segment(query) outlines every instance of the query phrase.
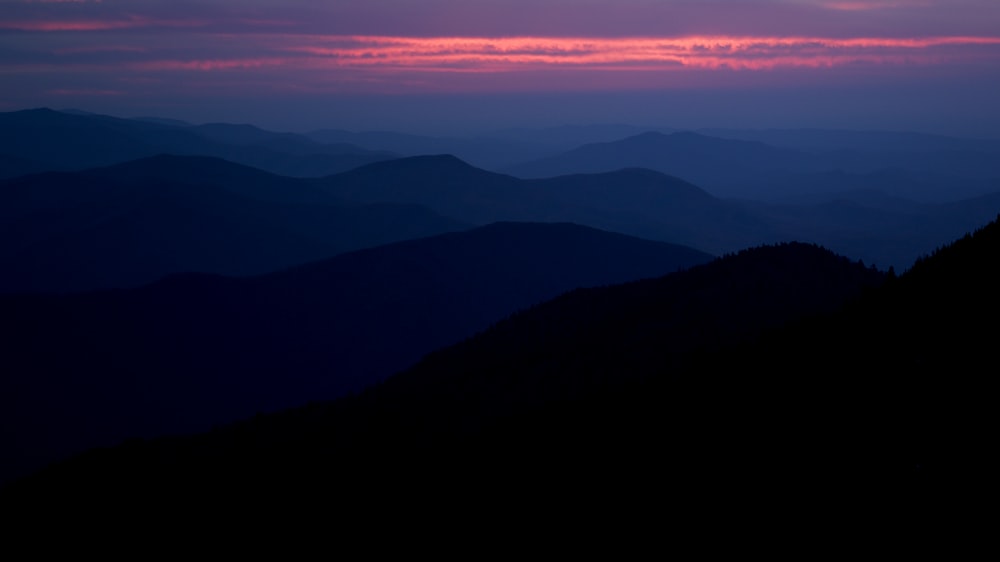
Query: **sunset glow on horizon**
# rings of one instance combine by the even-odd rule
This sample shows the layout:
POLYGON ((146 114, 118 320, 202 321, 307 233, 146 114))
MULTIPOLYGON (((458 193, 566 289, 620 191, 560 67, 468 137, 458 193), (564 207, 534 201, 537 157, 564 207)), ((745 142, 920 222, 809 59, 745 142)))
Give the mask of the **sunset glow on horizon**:
MULTIPOLYGON (((200 115, 199 107, 275 103, 280 99, 307 101, 315 106, 338 96, 419 96, 664 91, 700 89, 721 94, 771 87, 788 95, 796 88, 831 86, 851 89, 859 99, 872 99, 861 89, 927 81, 927 92, 961 81, 1000 85, 1000 5, 982 0, 779 0, 698 2, 626 0, 572 4, 550 0, 427 0, 417 3, 401 0, 348 0, 331 5, 295 0, 280 3, 213 0, 196 3, 159 0, 49 1, 0 0, 0 110, 55 104, 101 109, 100 100, 113 98, 118 109, 200 115)), ((956 91, 927 98, 957 100, 964 95, 956 91)))

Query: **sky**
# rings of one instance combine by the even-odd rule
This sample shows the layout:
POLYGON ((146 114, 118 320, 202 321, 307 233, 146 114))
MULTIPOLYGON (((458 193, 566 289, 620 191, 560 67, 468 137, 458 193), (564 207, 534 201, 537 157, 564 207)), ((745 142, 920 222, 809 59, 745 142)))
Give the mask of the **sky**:
POLYGON ((655 127, 814 128, 883 129, 1000 138, 1000 0, 41 0, 0 0, 0 112, 39 107, 80 109, 125 117, 152 116, 200 122, 250 122, 273 130, 304 131, 326 128, 400 131, 433 134, 467 134, 503 128, 598 123, 622 123, 655 127))

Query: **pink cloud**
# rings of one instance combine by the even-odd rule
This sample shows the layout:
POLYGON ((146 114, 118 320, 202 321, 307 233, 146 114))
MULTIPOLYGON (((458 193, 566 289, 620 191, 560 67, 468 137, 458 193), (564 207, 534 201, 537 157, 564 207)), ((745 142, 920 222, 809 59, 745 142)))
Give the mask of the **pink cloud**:
MULTIPOLYGON (((457 37, 425 38, 361 36, 315 38, 307 44, 294 44, 284 47, 286 51, 326 60, 327 66, 346 68, 417 68, 427 71, 511 71, 555 67, 585 67, 596 71, 627 67, 635 69, 722 68, 761 70, 785 67, 829 67, 856 63, 891 64, 930 64, 948 60, 960 60, 964 53, 943 50, 969 46, 988 47, 1000 46, 1000 37, 870 38, 756 37, 701 36, 670 38, 564 38, 530 37, 495 38, 457 37)), ((994 54, 1000 61, 1000 51, 994 54)))
POLYGON ((51 52, 58 55, 92 54, 93 53, 143 53, 149 50, 144 47, 125 45, 86 45, 82 46, 70 47, 55 49, 51 52))
POLYGON ((84 31, 105 31, 125 29, 161 27, 198 27, 207 25, 205 21, 189 19, 155 19, 142 16, 130 16, 126 18, 118 19, 39 20, 26 20, 0 21, 0 29, 23 31, 46 32, 84 31))

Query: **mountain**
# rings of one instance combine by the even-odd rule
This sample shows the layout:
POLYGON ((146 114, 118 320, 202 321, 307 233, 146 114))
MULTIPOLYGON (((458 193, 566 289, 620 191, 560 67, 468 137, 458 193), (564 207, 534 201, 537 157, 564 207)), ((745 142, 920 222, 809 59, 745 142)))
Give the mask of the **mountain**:
POLYGON ((0 154, 0 179, 13 177, 45 171, 46 166, 42 164, 28 159, 0 154))
POLYGON ((428 501, 460 506, 465 517, 476 517, 502 506, 545 501, 544 516, 588 517, 640 503, 677 508, 681 517, 711 517, 720 510, 757 510, 761 502, 802 515, 836 517, 870 504, 878 516, 893 513, 930 517, 940 500, 953 506, 989 484, 997 467, 987 446, 996 417, 992 402, 992 379, 982 367, 992 359, 991 331, 975 318, 997 315, 997 270, 990 264, 1000 245, 1000 223, 994 222, 934 253, 897 279, 810 245, 790 244, 752 249, 665 277, 609 287, 575 291, 514 316, 471 339, 428 356, 416 366, 359 395, 257 418, 197 436, 145 441, 88 453, 7 488, 7 498, 26 509, 44 497, 62 503, 128 497, 141 488, 146 502, 253 488, 256 499, 302 493, 312 501, 329 497, 351 513, 378 513, 428 501))
MULTIPOLYGON (((808 153, 775 147, 758 142, 723 139, 685 131, 668 134, 647 132, 616 141, 588 144, 559 155, 510 168, 504 171, 519 177, 548 177, 566 174, 603 172, 632 167, 647 168, 680 177, 693 183, 707 187, 711 191, 729 187, 747 176, 773 169, 801 172, 822 170, 822 163, 808 153)), ((747 198, 759 198, 752 194, 747 194, 747 198)))
MULTIPOLYGON (((348 143, 372 149, 393 152, 405 156, 416 156, 440 154, 450 154, 477 167, 493 171, 500 171, 525 162, 537 160, 567 151, 586 143, 614 141, 652 130, 648 128, 619 124, 573 125, 542 128, 513 128, 488 131, 482 134, 464 137, 434 137, 383 131, 354 132, 335 129, 316 130, 305 135, 311 138, 325 143, 348 143)), ((664 133, 668 129, 657 129, 664 133)))
POLYGON ((407 158, 374 164, 325 179, 324 187, 337 197, 366 202, 397 202, 423 205, 447 216, 478 224, 496 221, 567 221, 641 237, 689 245, 715 254, 731 251, 757 243, 774 241, 782 238, 770 225, 743 211, 742 205, 721 202, 689 183, 648 170, 630 169, 601 174, 584 174, 536 180, 524 180, 475 168, 449 155, 407 158))
POLYGON ((259 274, 365 247, 467 228, 468 226, 413 205, 387 204, 363 205, 340 200, 304 180, 278 176, 211 157, 157 156, 99 169, 30 175, 0 182, 0 259, 6 273, 0 279, 0 291, 68 291, 137 286, 173 273, 193 271, 234 275, 259 274))
MULTIPOLYGON (((395 157, 392 153, 366 150, 355 146, 321 144, 302 136, 264 131, 253 126, 225 125, 182 126, 161 121, 122 119, 103 115, 66 113, 42 108, 0 114, 0 156, 32 161, 51 171, 70 171, 110 165, 165 153, 181 155, 212 156, 286 175, 316 177, 344 171, 360 165, 395 157)), ((1 177, 12 177, 18 170, 12 170, 1 177)))
POLYGON ((536 159, 565 150, 563 146, 553 147, 533 139, 502 138, 491 135, 467 137, 440 137, 416 135, 386 131, 372 131, 356 132, 334 129, 324 129, 306 133, 305 136, 323 143, 346 143, 374 150, 394 153, 404 157, 443 154, 453 155, 477 167, 492 170, 498 170, 522 162, 536 159))
POLYGON ((608 123, 610 124, 569 125, 541 128, 531 128, 527 127, 502 129, 489 132, 488 135, 495 138, 541 143, 554 149, 562 148, 561 152, 575 148, 585 144, 616 141, 644 133, 653 132, 668 134, 677 131, 671 128, 642 126, 608 123))
POLYGON ((491 498, 492 485, 515 494, 536 493, 547 485, 557 495, 586 485, 588 497, 600 498, 619 485, 633 491, 635 483, 620 478, 646 478, 663 468, 662 478, 682 476, 671 464, 714 462, 715 458, 684 461, 682 444, 696 439, 662 423, 659 415, 695 432, 694 422, 710 428, 735 416, 693 394, 660 393, 647 399, 660 404, 654 413, 645 408, 630 413, 616 405, 617 396, 640 400, 630 392, 650 380, 668 380, 682 390, 694 375, 702 385, 716 381, 721 398, 733 375, 751 376, 752 371, 714 375, 697 370, 716 353, 750 342, 789 321, 831 311, 883 280, 883 274, 811 245, 791 244, 750 250, 666 276, 617 285, 574 291, 521 312, 458 345, 431 354, 417 365, 356 396, 257 418, 196 437, 142 442, 84 456, 24 484, 28 490, 75 494, 70 480, 60 487, 61 474, 87 474, 111 483, 108 492, 130 480, 152 478, 162 470, 191 491, 214 487, 223 473, 236 479, 229 483, 240 488, 243 476, 260 484, 289 481, 281 475, 294 473, 303 490, 327 491, 350 505, 363 494, 370 501, 391 501, 392 494, 418 481, 443 499, 467 492, 491 498), (594 400, 594 408, 578 412, 574 406, 594 400), (689 399, 709 408, 698 414, 689 399), (135 473, 122 475, 126 463, 135 473), (661 459, 651 466, 638 461, 661 459), (697 416, 686 421, 678 412, 697 416), (657 425, 630 425, 641 420, 657 425), (258 479, 265 472, 274 480, 258 479))
POLYGON ((846 150, 868 152, 927 152, 946 151, 1000 152, 1000 139, 984 139, 962 138, 919 133, 896 131, 835 130, 821 129, 760 129, 756 130, 722 129, 699 129, 699 133, 710 136, 730 139, 761 142, 778 147, 819 152, 824 151, 839 151, 846 150))
POLYGON ((891 196, 927 202, 947 202, 981 195, 1000 190, 1000 170, 995 143, 957 139, 934 142, 930 140, 907 142, 909 136, 884 134, 818 135, 829 143, 853 142, 864 149, 851 145, 842 148, 816 149, 819 142, 806 132, 785 135, 724 132, 720 137, 690 132, 667 134, 649 132, 616 141, 588 144, 558 155, 506 168, 503 172, 526 178, 607 171, 628 167, 644 167, 679 177, 696 184, 721 197, 771 201, 801 200, 806 197, 826 202, 852 191, 875 188, 891 196), (911 177, 903 181, 882 177, 887 172, 911 177), (785 141, 776 146, 760 141, 773 138, 785 141), (792 139, 801 139, 801 145, 794 143, 792 139), (880 150, 870 149, 884 143, 880 150))
POLYGON ((417 361, 422 355, 485 329, 506 316, 577 287, 605 285, 661 275, 708 261, 711 256, 685 247, 637 239, 569 224, 506 223, 354 252, 264 276, 236 278, 192 274, 172 277, 142 288, 58 296, 28 295, 0 296, 0 328, 5 350, 0 362, 0 425, 6 429, 0 449, 6 478, 87 447, 115 444, 126 438, 205 430, 214 425, 357 391, 417 361))
MULTIPOLYGON (((905 183, 909 177, 889 174, 870 177, 861 189, 808 203, 775 203, 717 198, 692 183, 648 169, 630 168, 601 173, 569 175, 528 180, 478 169, 448 155, 407 158, 377 163, 320 180, 318 184, 337 197, 368 202, 397 202, 423 205, 439 213, 473 224, 504 220, 525 221, 568 221, 640 237, 692 246, 717 255, 753 246, 791 240, 816 243, 854 259, 903 270, 915 260, 988 220, 1000 210, 993 194, 946 203, 923 203, 889 195, 890 190, 880 191, 898 180, 905 183)), ((922 178, 906 185, 921 185, 922 178)), ((842 181, 833 175, 831 182, 842 181)))

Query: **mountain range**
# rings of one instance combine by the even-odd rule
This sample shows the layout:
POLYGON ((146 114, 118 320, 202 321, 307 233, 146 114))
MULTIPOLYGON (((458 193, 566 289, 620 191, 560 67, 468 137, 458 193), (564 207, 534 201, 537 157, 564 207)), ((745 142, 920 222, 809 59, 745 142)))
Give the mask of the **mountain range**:
POLYGON ((616 126, 515 129, 467 138, 347 132, 278 133, 243 124, 194 124, 156 117, 130 119, 41 109, 0 113, 0 505, 14 509, 136 500, 141 512, 172 498, 191 502, 221 491, 258 498, 292 492, 348 513, 378 514, 379 507, 456 500, 474 508, 550 497, 561 513, 621 512, 635 497, 702 515, 721 505, 807 501, 819 504, 885 492, 909 500, 986 482, 992 466, 982 447, 991 426, 989 354, 1000 205, 1000 146, 995 141, 867 131, 682 131, 616 126))
POLYGON ((146 503, 177 494, 186 497, 253 486, 257 494, 309 493, 312 498, 336 498, 342 507, 362 509, 413 501, 464 502, 471 514, 544 495, 557 503, 556 513, 624 507, 638 497, 658 505, 667 500, 694 516, 707 515, 714 506, 763 501, 790 506, 806 502, 814 509, 841 510, 875 493, 916 509, 951 493, 976 490, 990 479, 995 463, 984 446, 995 416, 989 402, 991 377, 980 368, 990 356, 989 332, 968 317, 969 306, 988 316, 996 313, 996 271, 990 264, 1000 241, 1000 225, 995 221, 924 258, 902 276, 888 275, 815 246, 796 243, 754 248, 662 277, 613 286, 574 291, 526 310, 461 343, 426 356, 419 364, 357 395, 264 416, 195 436, 140 441, 79 456, 5 489, 8 500, 112 501, 142 489, 146 503))
POLYGON ((29 168, 52 171, 70 171, 110 165, 161 154, 213 156, 260 168, 274 173, 293 176, 320 176, 346 170, 370 162, 397 157, 398 155, 342 144, 324 144, 302 136, 265 131, 249 125, 213 124, 194 126, 159 120, 117 118, 103 115, 60 112, 45 108, 0 113, 0 178, 16 177, 29 168))
POLYGON ((876 188, 886 195, 931 203, 953 201, 997 191, 1000 179, 1000 146, 997 142, 882 133, 864 133, 789 131, 780 133, 721 131, 722 137, 686 131, 672 133, 648 132, 613 141, 587 144, 565 152, 503 169, 506 173, 525 178, 549 177, 574 173, 598 173, 629 167, 640 167, 668 173, 698 185, 721 197, 779 202, 801 200, 806 197, 828 200, 847 197, 860 190, 870 190, 872 175, 883 178, 876 188), (778 144, 768 144, 757 139, 778 140, 778 144))
POLYGON ((236 278, 196 274, 177 275, 138 289, 60 295, 0 295, 0 329, 6 350, 0 362, 0 425, 6 428, 2 444, 4 477, 85 447, 112 444, 124 438, 203 430, 217 424, 360 390, 417 361, 422 355, 471 335, 512 313, 570 290, 658 276, 709 261, 712 256, 681 246, 643 240, 569 224, 499 223, 471 230, 386 245, 255 277, 236 278))
MULTIPOLYGON (((891 196, 874 189, 831 201, 783 204, 716 198, 697 186, 671 176, 643 168, 525 180, 476 168, 448 154, 394 159, 319 178, 288 178, 210 157, 160 155, 100 168, 26 175, 0 182, 0 229, 4 234, 0 255, 9 271, 0 281, 0 291, 72 291, 140 286, 169 274, 197 271, 227 275, 254 275, 366 247, 502 221, 531 222, 571 222, 648 239, 683 244, 717 255, 756 245, 792 240, 816 243, 854 259, 903 270, 935 248, 991 219, 1000 208, 996 193, 935 205, 891 196)), ((891 185, 897 178, 893 175, 868 178, 872 187, 891 185)))
POLYGON ((398 204, 361 205, 339 199, 300 179, 284 177, 210 157, 161 155, 102 168, 73 172, 49 172, 0 181, 0 259, 8 269, 0 281, 0 291, 63 292, 140 286, 169 274, 195 271, 233 275, 260 274, 353 250, 418 237, 463 229, 471 226, 412 205, 398 204))

